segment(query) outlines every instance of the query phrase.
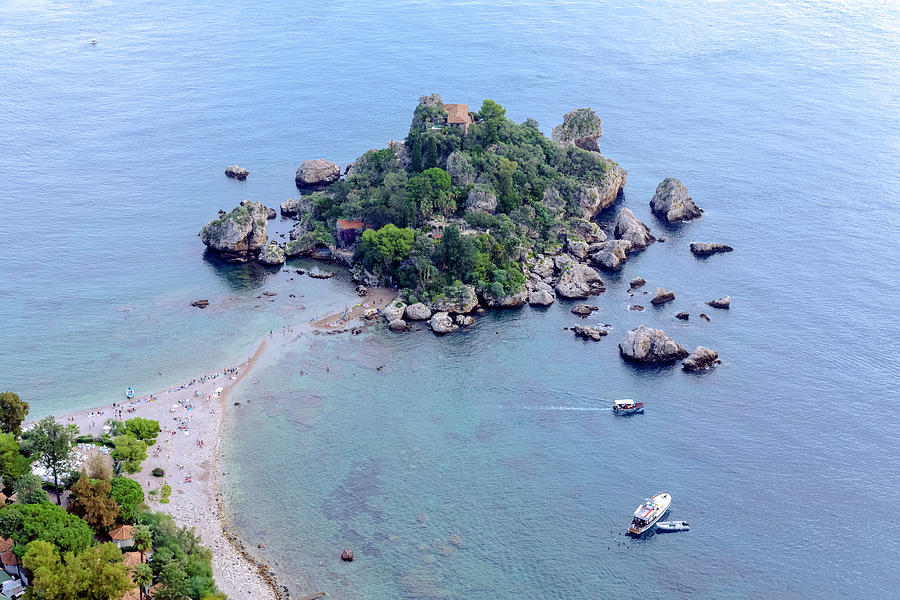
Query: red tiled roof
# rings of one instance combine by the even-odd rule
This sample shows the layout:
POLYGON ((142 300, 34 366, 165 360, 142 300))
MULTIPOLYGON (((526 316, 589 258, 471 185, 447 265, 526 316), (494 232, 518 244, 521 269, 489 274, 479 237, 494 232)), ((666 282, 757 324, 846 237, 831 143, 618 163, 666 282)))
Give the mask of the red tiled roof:
POLYGON ((3 553, 11 549, 13 545, 13 541, 9 538, 0 537, 0 553, 3 553))
POLYGON ((0 554, 0 561, 4 565, 13 566, 21 564, 18 557, 14 554, 11 549, 0 554))
POLYGON ((140 552, 136 551, 131 552, 127 552, 123 553, 123 563, 128 567, 133 567, 143 563, 142 562, 140 552))
POLYGON ((117 527, 110 532, 110 536, 113 540, 118 541, 124 541, 129 540, 133 538, 133 534, 134 528, 130 525, 124 524, 117 527))
POLYGON ((444 104, 444 107, 448 112, 447 124, 465 124, 469 122, 468 108, 468 104, 444 104))
POLYGON ((347 220, 343 219, 338 219, 337 223, 339 228, 344 229, 360 229, 365 227, 364 223, 360 221, 347 220))

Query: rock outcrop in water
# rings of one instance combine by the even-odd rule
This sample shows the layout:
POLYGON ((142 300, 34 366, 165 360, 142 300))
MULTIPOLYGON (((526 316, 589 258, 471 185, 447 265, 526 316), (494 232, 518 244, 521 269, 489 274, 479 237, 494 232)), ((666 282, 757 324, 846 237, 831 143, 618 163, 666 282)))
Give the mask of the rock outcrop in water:
POLYGON ((572 329, 576 337, 580 337, 584 339, 595 341, 599 341, 609 333, 605 330, 599 327, 585 326, 577 324, 572 327, 572 329))
POLYGON ((588 265, 572 262, 565 268, 555 289, 557 295, 569 299, 584 299, 601 293, 606 290, 599 273, 588 265))
POLYGON ((697 371, 712 367, 719 363, 718 352, 702 346, 698 346, 682 364, 683 371, 697 371))
POLYGON ((449 314, 445 312, 440 312, 433 315, 429 321, 429 325, 434 332, 438 334, 445 334, 454 332, 458 330, 459 326, 455 324, 449 314))
POLYGON ((285 252, 276 242, 271 241, 262 248, 258 256, 258 261, 262 264, 272 266, 284 264, 285 260, 285 252))
POLYGON ((658 186, 653 197, 650 202, 652 212, 670 223, 674 223, 702 217, 702 211, 695 205, 686 188, 677 178, 665 178, 658 186))
POLYGON ((229 213, 205 225, 198 235, 209 250, 214 251, 230 262, 243 263, 254 257, 268 240, 266 231, 267 223, 267 216, 265 207, 261 203, 244 200, 241 204, 229 213))
POLYGON ((650 328, 644 325, 640 325, 626 333, 619 345, 620 354, 628 360, 645 363, 670 363, 688 356, 687 350, 671 338, 667 336, 663 330, 650 328))
POLYGON ((718 253, 730 252, 733 251, 733 247, 719 243, 696 242, 692 242, 690 245, 691 252, 696 256, 706 256, 718 253))
POLYGON ((249 171, 242 167, 234 165, 228 165, 225 170, 225 175, 230 178, 234 178, 240 180, 244 180, 249 175, 249 171))
POLYGON ((709 301, 706 304, 712 307, 722 309, 730 309, 731 300, 730 295, 722 298, 709 301))
POLYGON ((628 240, 607 240, 598 251, 590 255, 591 263, 600 268, 606 271, 617 271, 622 269, 627 259, 627 252, 632 249, 632 243, 628 240))
POLYGON ((671 301, 675 299, 675 295, 674 290, 666 291, 664 288, 658 287, 654 296, 652 300, 651 299, 651 304, 658 305, 671 301))
POLYGON ((340 168, 335 163, 319 158, 317 159, 303 161, 296 171, 295 182, 298 188, 323 188, 337 181, 340 177, 340 168))
POLYGON ((626 240, 632 243, 632 250, 640 250, 644 249, 651 243, 655 241, 655 237, 651 234, 649 227, 635 217, 632 211, 627 208, 622 208, 616 218, 614 229, 614 237, 619 240, 626 240))

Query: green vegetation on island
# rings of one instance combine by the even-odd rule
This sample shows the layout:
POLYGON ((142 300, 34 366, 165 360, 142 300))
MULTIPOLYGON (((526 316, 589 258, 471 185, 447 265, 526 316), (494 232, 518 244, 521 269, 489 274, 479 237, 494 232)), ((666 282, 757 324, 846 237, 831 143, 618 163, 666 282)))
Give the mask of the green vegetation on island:
POLYGON ((499 297, 522 291, 525 281, 521 262, 526 256, 541 253, 584 229, 584 221, 613 199, 620 186, 606 179, 616 165, 599 154, 546 138, 532 119, 518 124, 506 118, 505 109, 492 100, 485 100, 465 128, 448 124, 448 107, 436 96, 421 97, 405 142, 379 150, 370 150, 352 164, 345 178, 309 197, 310 212, 300 215, 302 233, 336 231, 338 248, 355 248, 352 260, 357 269, 365 272, 369 281, 396 285, 423 302, 452 294, 462 284, 471 284, 482 293, 499 297), (364 233, 341 229, 340 219, 364 224, 364 233))

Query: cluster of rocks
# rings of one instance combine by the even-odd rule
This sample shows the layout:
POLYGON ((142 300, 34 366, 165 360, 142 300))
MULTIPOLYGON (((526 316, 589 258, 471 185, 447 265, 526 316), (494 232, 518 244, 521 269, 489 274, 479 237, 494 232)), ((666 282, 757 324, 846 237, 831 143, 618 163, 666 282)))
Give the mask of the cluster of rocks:
POLYGON ((230 212, 207 224, 202 228, 198 235, 209 250, 218 254, 228 262, 244 263, 257 256, 268 240, 266 230, 268 218, 266 207, 258 202, 243 200, 240 205, 230 212))
POLYGON ((682 368, 686 371, 697 371, 705 369, 720 363, 717 352, 699 345, 690 355, 683 346, 670 337, 662 330, 641 325, 626 332, 619 344, 620 353, 626 360, 646 364, 669 364, 686 358, 682 364, 682 368))
POLYGON ((427 304, 422 302, 413 303, 408 305, 399 297, 391 301, 382 311, 383 316, 387 320, 390 330, 396 332, 403 332, 411 329, 410 322, 426 322, 435 334, 445 334, 457 331, 462 327, 470 327, 475 324, 475 318, 468 314, 474 311, 479 307, 479 303, 474 286, 465 286, 460 295, 454 298, 442 298, 427 304))
POLYGON ((598 341, 608 334, 608 331, 599 327, 587 326, 576 324, 571 328, 577 338, 578 337, 588 340, 598 341))

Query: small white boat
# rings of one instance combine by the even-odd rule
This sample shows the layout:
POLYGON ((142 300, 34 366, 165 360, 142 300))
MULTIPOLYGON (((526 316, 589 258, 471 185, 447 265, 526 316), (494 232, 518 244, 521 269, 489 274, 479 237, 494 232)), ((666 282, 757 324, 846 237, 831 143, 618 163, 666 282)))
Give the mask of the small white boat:
POLYGON ((134 397, 134 389, 131 387, 127 387, 125 391, 126 397, 130 399, 134 397))
POLYGON ((656 526, 658 531, 663 531, 667 532, 676 531, 686 531, 690 529, 688 522, 684 521, 659 521, 656 526))
POLYGON ((662 518, 668 510, 671 503, 671 495, 667 492, 662 492, 644 501, 634 512, 632 521, 627 532, 633 535, 641 535, 647 531, 662 518))
POLYGON ((643 413, 645 404, 644 402, 636 402, 630 399, 619 399, 614 401, 613 409, 614 414, 625 415, 629 415, 639 413, 643 413))

